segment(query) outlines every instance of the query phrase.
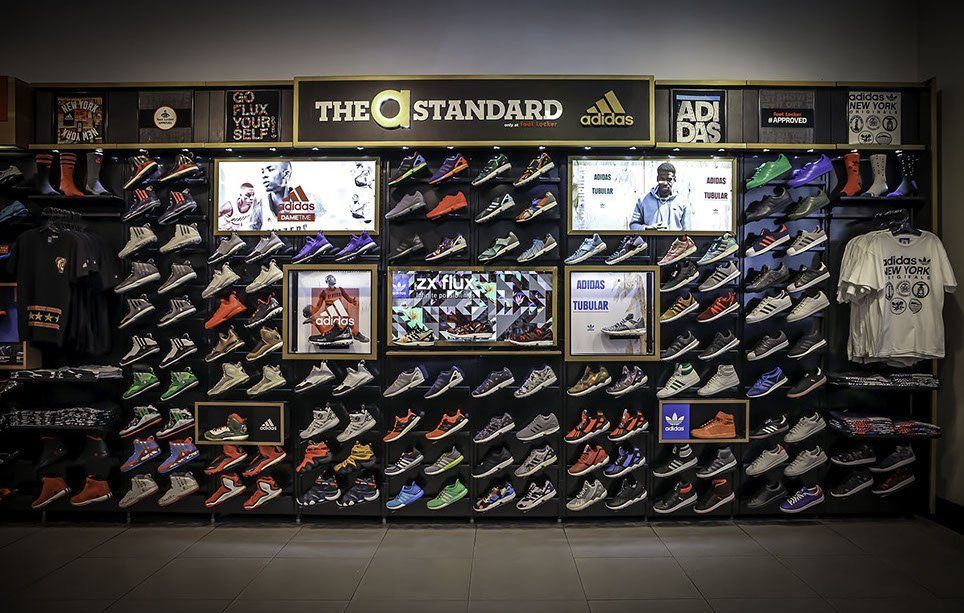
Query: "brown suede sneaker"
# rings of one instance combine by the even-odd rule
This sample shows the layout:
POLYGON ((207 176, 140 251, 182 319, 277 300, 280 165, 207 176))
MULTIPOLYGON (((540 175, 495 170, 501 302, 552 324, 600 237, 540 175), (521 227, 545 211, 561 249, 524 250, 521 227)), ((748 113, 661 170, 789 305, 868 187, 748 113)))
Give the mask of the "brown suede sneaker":
POLYGON ((733 415, 728 414, 721 411, 716 414, 716 416, 698 428, 694 428, 691 433, 693 438, 704 439, 729 439, 736 438, 735 424, 733 415))
POLYGON ((583 375, 573 386, 568 389, 569 396, 580 396, 585 395, 610 384, 612 380, 610 375, 605 367, 600 367, 599 371, 593 371, 591 366, 587 365, 583 375))
POLYGON ((691 293, 687 292, 677 298, 675 302, 661 315, 660 322, 665 323, 673 321, 695 310, 700 306, 691 293))

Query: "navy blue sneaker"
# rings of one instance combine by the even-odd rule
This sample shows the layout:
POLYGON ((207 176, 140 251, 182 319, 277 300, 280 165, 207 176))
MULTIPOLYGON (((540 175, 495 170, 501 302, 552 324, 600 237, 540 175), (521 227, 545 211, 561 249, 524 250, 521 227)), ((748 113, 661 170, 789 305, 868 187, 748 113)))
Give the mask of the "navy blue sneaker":
POLYGON ((377 245, 369 235, 366 230, 359 235, 353 235, 349 243, 336 254, 336 261, 341 262, 349 261, 373 249, 377 249, 377 245))
POLYGON ((768 395, 769 393, 787 383, 788 379, 780 367, 777 367, 772 370, 760 376, 747 393, 747 398, 754 398, 768 395))
POLYGON ((294 257, 292 263, 301 263, 323 254, 335 248, 327 239, 322 232, 318 232, 315 236, 309 236, 301 249, 294 257))
POLYGON ((787 513, 798 513, 804 511, 817 505, 824 501, 824 494, 822 488, 818 485, 811 487, 804 487, 780 504, 780 510, 787 513))
POLYGON ((424 396, 428 399, 440 396, 449 390, 460 384, 464 379, 464 373, 458 366, 452 366, 454 368, 440 372, 432 386, 424 396))
POLYGON ((420 486, 414 481, 403 486, 397 495, 386 503, 387 508, 391 510, 395 510, 403 508, 411 504, 420 499, 424 496, 424 492, 420 486))
POLYGON ((619 446, 616 460, 607 465, 603 473, 608 477, 616 478, 626 474, 644 465, 645 459, 639 448, 635 447, 627 448, 619 446))

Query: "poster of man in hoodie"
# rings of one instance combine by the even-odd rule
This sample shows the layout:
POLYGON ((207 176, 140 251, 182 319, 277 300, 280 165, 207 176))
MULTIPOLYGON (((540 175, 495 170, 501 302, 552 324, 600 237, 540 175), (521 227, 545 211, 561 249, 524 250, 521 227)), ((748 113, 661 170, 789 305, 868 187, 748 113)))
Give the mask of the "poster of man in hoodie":
POLYGON ((734 160, 730 158, 578 158, 571 161, 570 211, 573 231, 594 232, 610 231, 614 232, 667 233, 695 232, 720 233, 734 230, 734 160))

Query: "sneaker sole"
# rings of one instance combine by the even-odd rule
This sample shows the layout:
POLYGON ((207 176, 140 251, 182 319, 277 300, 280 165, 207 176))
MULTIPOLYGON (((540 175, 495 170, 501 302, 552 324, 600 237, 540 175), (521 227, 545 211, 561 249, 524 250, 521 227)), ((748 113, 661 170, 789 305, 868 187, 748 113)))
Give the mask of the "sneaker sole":
POLYGON ((172 437, 172 436, 190 428, 194 425, 193 420, 192 422, 178 427, 167 432, 158 431, 156 435, 158 439, 164 439, 172 437))
POLYGON ((399 212, 392 215, 391 212, 385 215, 385 219, 390 221, 404 217, 411 213, 419 210, 425 208, 426 204, 423 200, 422 202, 418 202, 399 212))
POLYGON ((640 468, 645 466, 645 459, 640 458, 639 462, 631 465, 627 467, 621 469, 617 472, 612 474, 604 473, 606 477, 615 479, 640 468))
POLYGON ((214 258, 208 260, 208 264, 217 264, 229 259, 246 246, 246 243, 240 243, 229 249, 229 251, 214 258))
MULTIPOLYGON (((697 391, 698 396, 703 398, 708 397, 714 396, 726 391, 736 389, 739 387, 739 382, 734 383, 734 384, 711 391, 703 391, 706 387, 706 386, 699 388, 697 391)), ((695 436, 693 438, 699 438, 701 437, 695 436)), ((711 439, 716 437, 707 437, 711 439)))
POLYGON ((790 467, 789 465, 784 471, 784 476, 792 478, 800 477, 825 464, 830 460, 824 459, 823 461, 819 461, 816 463, 806 466, 802 472, 786 472, 790 467))
POLYGON ((641 494, 621 504, 617 505, 611 505, 607 503, 605 504, 606 508, 610 509, 615 511, 624 509, 628 507, 639 503, 645 500, 648 496, 648 492, 644 490, 641 494))
POLYGON ((200 450, 196 449, 195 451, 180 459, 170 466, 166 468, 162 466, 158 468, 158 474, 168 474, 176 470, 184 465, 200 456, 200 450))
POLYGON ((205 432, 204 440, 214 442, 227 443, 248 440, 249 435, 245 434, 241 435, 231 435, 219 438, 208 437, 205 432))
POLYGON ((516 438, 520 441, 525 442, 529 442, 537 440, 551 435, 557 433, 560 429, 559 425, 551 429, 543 431, 533 436, 525 437, 519 436, 517 433, 516 438))
POLYGON ((757 398, 767 396, 775 390, 781 387, 788 382, 787 378, 785 377, 779 381, 769 388, 762 393, 754 395, 747 394, 747 398, 757 398))
POLYGON ((184 353, 180 355, 175 357, 172 361, 168 362, 161 362, 158 364, 159 368, 167 368, 173 365, 187 357, 197 352, 197 348, 195 345, 195 348, 191 349, 184 353))
POLYGON ((463 245, 438 254, 430 254, 424 259, 427 261, 436 261, 450 256, 456 253, 463 251, 467 248, 467 245, 463 245))
POLYGON ((789 347, 789 341, 783 341, 783 342, 773 347, 765 353, 758 355, 753 354, 752 358, 749 352, 746 357, 747 361, 755 361, 766 358, 775 353, 789 347))
POLYGON ((425 458, 422 458, 417 461, 399 470, 393 471, 385 470, 385 476, 397 476, 403 474, 408 471, 419 466, 420 462, 425 458))
POLYGON ((753 313, 751 312, 747 317, 745 321, 746 324, 754 324, 763 322, 768 320, 790 309, 790 305, 787 305, 776 310, 772 311, 764 316, 757 318, 751 319, 753 313))
POLYGON ((70 504, 75 507, 81 507, 89 505, 106 501, 111 498, 113 494, 109 493, 89 500, 75 503, 71 501, 70 504))
POLYGON ((403 437, 414 429, 417 424, 420 423, 421 417, 416 415, 412 421, 396 436, 392 438, 388 439, 384 439, 384 442, 393 442, 398 440, 403 437))
POLYGON ((703 356, 702 354, 697 357, 702 360, 706 361, 711 360, 721 355, 726 352, 739 346, 739 339, 734 338, 734 339, 715 352, 709 355, 703 356))
POLYGON ((283 453, 278 456, 267 463, 260 466, 257 471, 248 476, 254 476, 262 473, 266 470, 272 467, 287 458, 287 453, 283 453))
POLYGON ((787 288, 788 293, 798 293, 806 290, 830 278, 830 273, 828 271, 803 285, 798 287, 791 284, 787 288))
POLYGON ((516 508, 524 512, 526 512, 537 508, 546 502, 556 497, 557 493, 554 489, 551 493, 545 494, 534 500, 529 504, 525 506, 521 506, 524 500, 521 500, 517 503, 516 508))
POLYGON ((804 353, 798 354, 792 354, 788 353, 788 357, 792 359, 799 359, 804 357, 815 351, 820 349, 827 345, 826 340, 822 339, 820 341, 808 349, 804 353))
POLYGON ((161 507, 164 507, 172 505, 199 491, 201 486, 197 486, 192 489, 182 492, 175 498, 169 500, 165 502, 158 501, 158 505, 161 507))
POLYGON ((736 468, 739 463, 734 459, 733 461, 727 464, 720 468, 708 473, 702 473, 697 470, 697 477, 701 479, 710 479, 714 477, 732 470, 736 468))
POLYGON ((698 514, 704 514, 709 513, 719 508, 724 505, 734 501, 735 499, 735 494, 731 493, 731 494, 724 498, 719 501, 712 506, 705 509, 695 508, 694 506, 694 512, 698 514))
POLYGON ((173 223, 182 215, 197 208, 196 203, 195 204, 179 208, 159 217, 157 222, 162 225, 168 225, 173 223))
POLYGON ((552 339, 547 340, 523 341, 515 340, 510 338, 508 341, 510 344, 518 346, 551 346, 555 343, 552 339))
POLYGON ((849 491, 842 493, 836 493, 831 490, 830 493, 831 496, 837 498, 846 498, 851 496, 859 492, 872 487, 874 483, 872 479, 864 482, 859 485, 853 489, 849 491))
POLYGON ((126 400, 134 398, 138 396, 151 389, 160 385, 160 381, 159 380, 143 388, 131 395, 125 395, 121 397, 126 400))
POLYGON ((528 257, 524 258, 520 255, 521 256, 516 260, 521 263, 528 262, 536 259, 556 249, 557 245, 554 242, 545 246, 528 257))
POLYGON ((902 460, 886 468, 874 467, 869 468, 870 472, 877 474, 882 473, 891 472, 899 468, 910 465, 916 461, 916 456, 912 456, 912 457, 902 460))
POLYGON ((242 508, 245 510, 252 510, 256 509, 264 504, 269 501, 274 499, 281 495, 282 491, 279 487, 278 489, 270 491, 269 493, 255 501, 255 503, 251 505, 244 504, 242 508))
POLYGON ((269 280, 259 285, 250 285, 245 287, 245 293, 250 294, 260 292, 278 283, 282 280, 282 277, 277 277, 279 278, 269 280))
POLYGON ((162 287, 158 289, 158 294, 161 295, 165 294, 183 285, 189 281, 195 280, 197 278, 197 274, 194 271, 176 280, 173 284, 162 287))
POLYGON ((579 257, 573 258, 567 258, 565 261, 566 264, 577 264, 582 262, 589 258, 599 254, 605 251, 607 247, 605 243, 601 243, 588 252, 579 257))
POLYGON ((775 240, 758 252, 752 248, 748 249, 744 257, 751 258, 764 254, 789 241, 790 239, 789 233, 787 235, 775 240))
POLYGON ((39 504, 31 504, 31 508, 35 510, 44 508, 55 501, 66 496, 70 494, 70 489, 68 488, 58 492, 52 496, 48 499, 39 504))
POLYGON ((666 509, 661 509, 654 506, 653 510, 657 513, 662 514, 669 514, 675 512, 688 506, 695 505, 698 499, 696 495, 694 495, 678 503, 674 506, 670 508, 666 509))
POLYGON ((483 259, 481 255, 479 257, 479 261, 482 262, 492 261, 500 258, 504 256, 511 251, 512 251, 520 246, 520 243, 516 243, 505 246, 502 250, 495 254, 490 257, 483 259))
POLYGON ((609 430, 611 424, 608 421, 604 426, 599 429, 587 434, 582 435, 579 439, 565 439, 565 442, 569 444, 579 444, 593 438, 606 432, 609 430))
POLYGON ((427 167, 427 163, 424 162, 416 166, 413 166, 410 170, 405 172, 404 174, 397 178, 388 182, 388 185, 394 185, 399 183, 409 178, 418 172, 422 170, 427 167))
POLYGON ((401 395, 410 391, 415 388, 424 383, 424 379, 420 381, 411 381, 405 386, 394 392, 390 394, 384 393, 384 397, 395 397, 401 395))
POLYGON ((174 398, 178 396, 184 392, 195 387, 200 383, 196 380, 183 387, 178 390, 173 394, 169 396, 163 395, 160 398, 161 400, 166 401, 174 398))
POLYGON ((376 425, 375 419, 371 419, 370 421, 366 422, 357 430, 350 432, 347 429, 336 437, 336 441, 343 443, 353 438, 358 437, 370 430, 376 425))
POLYGON ((430 437, 426 435, 427 440, 435 441, 442 440, 455 433, 462 429, 469 421, 466 419, 459 423, 450 430, 446 432, 439 436, 434 437, 430 437))
POLYGON ((708 323, 716 320, 726 316, 738 310, 740 306, 740 302, 735 302, 734 304, 728 307, 719 313, 709 318, 705 319, 697 319, 697 323, 708 323))
POLYGON ((799 398, 807 395, 811 393, 815 390, 821 387, 827 383, 827 378, 823 377, 821 380, 815 383, 806 389, 796 393, 789 393, 788 391, 787 398, 799 398))
POLYGON ((535 172, 524 180, 515 182, 512 184, 516 187, 522 186, 530 183, 541 176, 554 168, 554 163, 550 162, 535 172))
POLYGON ((476 223, 485 223, 493 219, 497 216, 505 212, 510 210, 515 207, 515 202, 510 206, 504 206, 500 205, 499 209, 485 216, 480 216, 475 219, 476 223))
POLYGON ((649 247, 645 242, 643 247, 636 248, 631 250, 624 254, 614 257, 609 258, 604 262, 608 265, 615 265, 620 263, 643 252, 649 247))
POLYGON ((632 338, 642 336, 646 333, 645 327, 641 329, 629 330, 614 331, 610 331, 602 330, 606 335, 615 338, 632 338))
POLYGON ((735 270, 722 280, 713 285, 709 286, 701 285, 697 288, 699 292, 707 292, 716 290, 723 286, 727 283, 737 278, 741 275, 739 270, 735 270))
POLYGON ((912 475, 906 479, 900 482, 889 489, 885 490, 871 489, 872 493, 882 496, 888 495, 903 489, 916 481, 916 477, 912 475))
POLYGON ((300 258, 293 258, 292 263, 303 263, 311 260, 315 258, 326 254, 335 247, 329 243, 323 247, 314 252, 300 258))
POLYGON ((454 499, 447 502, 443 502, 435 506, 430 506, 431 501, 425 505, 427 509, 433 511, 437 511, 442 510, 464 499, 468 493, 467 491, 457 498, 454 499))
POLYGON ((455 468, 464 461, 464 457, 458 460, 450 462, 444 466, 438 468, 438 469, 431 472, 428 471, 429 468, 433 468, 434 464, 428 467, 423 471, 427 476, 435 476, 446 472, 455 468))
POLYGON ((789 461, 789 457, 778 457, 769 465, 760 470, 754 472, 750 472, 749 466, 745 472, 746 476, 752 477, 759 476, 767 473, 768 472, 785 464, 789 461))
POLYGON ((124 190, 129 190, 133 188, 133 186, 137 185, 144 180, 144 178, 156 171, 158 167, 157 163, 155 162, 135 174, 123 187, 124 190))
POLYGON ((858 460, 850 462, 841 461, 833 458, 831 458, 831 463, 836 465, 848 467, 861 466, 872 464, 876 463, 877 459, 875 458, 870 458, 858 460))
POLYGON ((430 185, 436 185, 453 177, 459 173, 469 168, 469 166, 466 162, 465 164, 457 166, 440 177, 432 179, 427 182, 430 185))
POLYGON ((816 240, 805 247, 799 250, 793 249, 788 249, 787 254, 791 256, 795 256, 804 253, 809 250, 822 244, 827 240, 826 235, 816 240))
POLYGON ((513 397, 521 399, 533 395, 538 392, 549 387, 555 383, 556 383, 557 379, 555 377, 551 380, 547 380, 539 384, 527 392, 519 394, 520 389, 513 393, 513 397))
POLYGON ((697 272, 683 280, 674 285, 660 288, 660 293, 666 293, 675 291, 694 281, 700 277, 698 270, 697 272))
POLYGON ((257 326, 262 324, 272 318, 281 313, 283 309, 283 307, 279 305, 279 306, 269 311, 266 315, 259 319, 250 321, 244 324, 245 329, 250 329, 257 326))
POLYGON ((668 361, 676 359, 685 354, 691 351, 699 346, 699 339, 695 339, 690 343, 688 344, 678 352, 669 356, 660 358, 660 361, 668 361))
POLYGON ((799 513, 804 511, 824 502, 825 498, 822 494, 818 499, 814 499, 803 506, 795 509, 787 509, 781 506, 780 510, 785 513, 799 513))
POLYGON ((470 183, 474 186, 479 186, 497 176, 502 173, 507 171, 511 169, 511 164, 507 163, 497 168, 491 172, 486 175, 477 178, 470 183))
POLYGON ((152 489, 144 492, 126 504, 123 504, 123 500, 118 501, 118 507, 122 509, 130 508, 157 493, 160 489, 157 485, 152 489))
POLYGON ((285 247, 284 243, 278 243, 273 245, 265 251, 254 254, 250 254, 245 257, 245 263, 253 263, 263 259, 275 253, 279 250, 285 247))
POLYGON ((155 281, 160 280, 160 273, 153 273, 140 279, 135 280, 131 284, 124 287, 115 293, 122 294, 147 284, 155 281))
POLYGON ((661 390, 667 389, 664 387, 657 391, 656 395, 658 399, 663 399, 672 397, 676 396, 685 391, 692 388, 700 382, 697 380, 690 383, 684 387, 678 389, 670 390, 665 393, 661 390))
POLYGON ((206 356, 203 360, 207 363, 213 363, 223 358, 233 351, 240 348, 244 346, 244 342, 239 339, 238 341, 225 349, 225 351, 214 356, 206 356))
POLYGON ((694 311, 699 308, 699 303, 695 301, 689 306, 685 308, 680 312, 673 316, 667 319, 660 319, 660 323, 669 323, 677 320, 694 311))
POLYGON ((167 244, 164 245, 159 248, 159 253, 163 254, 167 254, 172 253, 184 248, 197 245, 200 245, 202 241, 200 239, 196 240, 189 240, 184 242, 180 242, 173 245, 167 244))
POLYGON ((603 493, 595 497, 576 505, 571 505, 571 502, 566 504, 567 509, 573 511, 581 511, 592 506, 597 503, 604 500, 607 494, 604 491, 603 493))
POLYGON ((489 476, 511 465, 514 459, 510 458, 505 460, 492 468, 485 472, 480 474, 472 473, 472 477, 478 479, 484 478, 489 476))
POLYGON ((578 392, 574 392, 567 390, 567 395, 574 397, 578 397, 587 395, 593 392, 608 386, 612 383, 612 377, 610 376, 604 381, 582 391, 578 392))
POLYGON ((576 477, 583 476, 592 472, 598 470, 607 466, 609 462, 609 458, 607 457, 606 461, 595 464, 584 469, 576 472, 572 472, 571 469, 567 469, 567 474, 576 477))

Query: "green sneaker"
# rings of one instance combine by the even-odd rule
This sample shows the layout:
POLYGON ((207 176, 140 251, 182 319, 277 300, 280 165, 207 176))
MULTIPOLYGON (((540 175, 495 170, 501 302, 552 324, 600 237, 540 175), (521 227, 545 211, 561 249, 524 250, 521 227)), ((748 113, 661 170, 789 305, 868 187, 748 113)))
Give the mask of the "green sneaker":
POLYGON ((766 162, 757 167, 753 177, 747 181, 746 189, 751 189, 762 186, 790 171, 792 167, 791 163, 784 154, 780 154, 778 158, 772 162, 766 162))
POLYGON ((171 379, 169 387, 161 396, 161 400, 169 400, 175 397, 198 384, 198 379, 188 367, 185 371, 175 371, 171 373, 171 379))
POLYGON ((126 400, 133 398, 150 389, 159 385, 160 381, 151 368, 146 370, 136 370, 132 372, 133 380, 129 388, 124 393, 122 397, 126 400))
POLYGON ((229 414, 226 425, 216 427, 206 431, 203 435, 205 440, 218 442, 237 441, 248 440, 248 434, 246 424, 246 420, 235 413, 229 414))
POLYGON ((468 490, 457 478, 455 482, 443 488, 441 492, 434 498, 427 502, 427 507, 431 510, 440 510, 464 498, 468 494, 468 490))

